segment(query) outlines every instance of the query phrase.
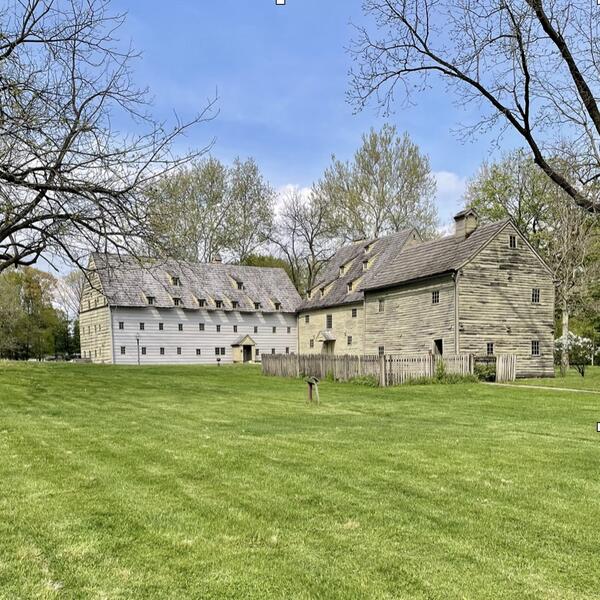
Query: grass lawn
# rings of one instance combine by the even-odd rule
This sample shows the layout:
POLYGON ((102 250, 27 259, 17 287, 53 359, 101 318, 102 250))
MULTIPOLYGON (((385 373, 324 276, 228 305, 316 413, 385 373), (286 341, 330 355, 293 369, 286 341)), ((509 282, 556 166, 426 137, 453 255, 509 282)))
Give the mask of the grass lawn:
POLYGON ((475 599, 598 598, 600 591, 600 435, 594 431, 600 418, 600 400, 593 395, 475 385, 402 387, 381 390, 347 384, 321 384, 322 406, 306 406, 302 381, 264 378, 255 367, 115 367, 0 363, 0 598, 281 598, 471 598, 475 599))
POLYGON ((583 378, 574 368, 570 368, 565 377, 561 377, 559 369, 556 370, 556 377, 553 379, 548 378, 542 379, 531 379, 519 380, 515 383, 522 384, 541 385, 551 387, 557 387, 578 389, 600 391, 600 366, 586 367, 585 375, 583 378))

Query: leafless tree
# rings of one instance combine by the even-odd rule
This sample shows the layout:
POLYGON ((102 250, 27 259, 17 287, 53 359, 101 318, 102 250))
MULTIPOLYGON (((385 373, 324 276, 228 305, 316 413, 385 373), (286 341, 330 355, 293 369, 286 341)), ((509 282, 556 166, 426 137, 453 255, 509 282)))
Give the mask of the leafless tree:
POLYGON ((427 90, 432 76, 440 76, 461 104, 475 104, 482 109, 482 119, 464 128, 467 134, 491 130, 515 132, 525 140, 538 166, 580 206, 590 211, 599 211, 600 201, 592 184, 600 179, 600 60, 600 10, 594 0, 363 0, 364 11, 374 23, 360 26, 352 47, 356 63, 351 79, 350 97, 360 108, 372 98, 384 111, 390 110, 396 92, 411 103, 413 92, 427 90), (562 156, 569 165, 575 165, 574 176, 561 170, 548 159, 552 156, 562 156))
POLYGON ((65 276, 56 280, 54 292, 54 304, 58 306, 65 315, 70 324, 78 317, 84 289, 87 280, 85 274, 80 270, 74 270, 65 276))
POLYGON ((0 272, 14 265, 32 264, 42 255, 58 254, 81 266, 84 257, 91 249, 136 252, 143 246, 148 230, 146 190, 161 176, 201 154, 204 150, 177 155, 173 151, 173 142, 190 127, 213 116, 214 100, 188 121, 178 119, 170 126, 151 117, 147 90, 136 88, 132 79, 132 62, 138 55, 129 47, 123 47, 116 36, 125 19, 123 15, 111 13, 108 0, 9 0, 0 12, 0 272))

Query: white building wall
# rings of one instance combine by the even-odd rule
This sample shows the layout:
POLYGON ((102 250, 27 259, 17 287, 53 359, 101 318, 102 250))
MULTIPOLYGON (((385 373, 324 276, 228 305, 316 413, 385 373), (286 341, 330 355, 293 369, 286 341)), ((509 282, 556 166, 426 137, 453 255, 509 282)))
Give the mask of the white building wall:
POLYGON ((295 313, 243 313, 235 311, 169 309, 148 307, 138 308, 111 307, 113 346, 113 363, 118 364, 137 364, 137 338, 139 334, 140 364, 217 364, 217 358, 221 359, 221 364, 233 363, 233 344, 243 336, 248 335, 254 340, 260 353, 285 353, 287 349, 291 353, 297 352, 297 325, 295 313), (225 349, 225 355, 215 355, 216 347, 225 349), (204 323, 204 332, 199 329, 199 323, 204 323), (160 347, 165 348, 165 355, 160 354, 160 347), (160 332, 159 325, 162 321, 164 329, 160 332), (121 347, 125 347, 125 355, 121 354, 121 347), (144 323, 144 329, 140 331, 140 323, 144 323), (221 325, 221 331, 217 333, 217 325, 221 325), (200 349, 201 355, 197 356, 196 349, 200 349), (179 324, 183 325, 183 330, 179 332, 179 324), (146 348, 146 355, 142 354, 142 348, 146 348), (177 348, 181 348, 181 354, 177 355, 177 348), (122 321, 123 329, 118 326, 122 321), (256 325, 258 332, 253 332, 256 325))

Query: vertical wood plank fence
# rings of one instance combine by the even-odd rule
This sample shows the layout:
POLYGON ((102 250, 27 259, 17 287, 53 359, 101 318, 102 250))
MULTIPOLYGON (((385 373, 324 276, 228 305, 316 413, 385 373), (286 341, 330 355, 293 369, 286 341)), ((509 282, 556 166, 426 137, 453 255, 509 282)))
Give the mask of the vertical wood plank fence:
MULTIPOLYGON (((321 354, 299 355, 266 354, 262 356, 262 371, 264 375, 290 377, 312 376, 321 379, 331 376, 335 381, 346 381, 359 377, 369 376, 375 378, 382 387, 404 384, 408 380, 434 376, 442 363, 446 374, 469 375, 474 373, 475 357, 469 354, 437 356, 430 353, 411 355, 329 355, 321 354)), ((516 357, 512 355, 498 355, 497 360, 497 381, 514 381, 516 373, 516 357)))

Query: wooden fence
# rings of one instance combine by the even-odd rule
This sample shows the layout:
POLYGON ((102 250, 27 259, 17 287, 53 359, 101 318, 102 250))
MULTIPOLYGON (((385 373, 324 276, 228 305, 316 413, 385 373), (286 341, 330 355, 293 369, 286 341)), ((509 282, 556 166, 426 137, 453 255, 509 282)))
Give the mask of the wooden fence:
MULTIPOLYGON (((475 362, 474 355, 468 354, 438 356, 428 353, 411 355, 335 355, 316 354, 304 355, 272 355, 266 354, 262 356, 262 370, 265 375, 289 377, 312 376, 322 379, 330 376, 337 381, 347 381, 357 377, 370 376, 376 379, 380 386, 390 386, 402 384, 409 380, 427 377, 434 377, 442 363, 446 374, 473 375, 475 362)), ((497 381, 514 381, 516 373, 516 357, 512 355, 498 355, 496 362, 497 381)))

